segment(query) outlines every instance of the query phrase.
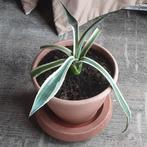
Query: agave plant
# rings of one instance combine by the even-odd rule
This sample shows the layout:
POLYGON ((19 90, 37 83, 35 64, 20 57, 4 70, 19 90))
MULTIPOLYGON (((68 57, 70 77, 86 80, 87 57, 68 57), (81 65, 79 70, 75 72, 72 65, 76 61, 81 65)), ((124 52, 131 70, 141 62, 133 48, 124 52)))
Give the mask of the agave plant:
POLYGON ((75 19, 65 7, 62 3, 61 3, 66 13, 69 23, 72 27, 73 33, 73 47, 72 51, 66 47, 58 45, 49 45, 41 47, 43 48, 52 48, 63 52, 69 57, 66 59, 62 59, 48 63, 38 66, 36 69, 32 70, 31 74, 34 78, 45 72, 57 67, 59 67, 56 71, 51 74, 44 82, 40 88, 37 94, 35 99, 31 110, 29 116, 33 115, 34 113, 42 107, 48 102, 56 95, 63 83, 69 68, 72 69, 72 73, 77 76, 81 73, 83 63, 88 64, 99 71, 108 81, 113 89, 114 92, 119 103, 127 117, 127 122, 124 131, 127 129, 131 117, 131 113, 130 109, 123 96, 116 84, 109 73, 98 63, 92 59, 86 57, 87 53, 90 49, 96 38, 100 33, 101 31, 97 28, 95 29, 87 41, 87 38, 90 34, 91 30, 93 30, 94 26, 104 18, 102 16, 98 17, 96 21, 83 33, 81 37, 79 35, 79 28, 77 20, 75 19))

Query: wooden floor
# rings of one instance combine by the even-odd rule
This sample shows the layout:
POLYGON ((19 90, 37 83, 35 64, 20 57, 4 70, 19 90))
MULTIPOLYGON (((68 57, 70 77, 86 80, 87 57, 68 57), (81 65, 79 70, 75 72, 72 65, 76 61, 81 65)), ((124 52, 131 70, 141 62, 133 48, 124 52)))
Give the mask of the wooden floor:
MULTIPOLYGON (((87 141, 78 143, 65 143, 54 139, 44 134, 34 121, 28 119, 28 115, 35 93, 34 88, 31 82, 30 73, 31 64, 34 58, 39 51, 39 47, 42 45, 59 41, 67 38, 71 38, 71 33, 61 37, 56 36, 44 19, 36 10, 31 15, 27 16, 24 15, 13 0, 2 0, 0 3, 0 147, 79 147, 147 147, 147 13, 143 12, 128 11, 124 10, 111 14, 101 23, 102 32, 101 36, 95 41, 109 50, 110 50, 117 60, 119 65, 120 74, 119 79, 119 86, 132 110, 133 116, 128 130, 124 135, 121 132, 125 125, 125 117, 117 101, 113 97, 113 116, 111 121, 107 128, 102 133, 87 141)), ((82 32, 90 23, 81 27, 82 32)))

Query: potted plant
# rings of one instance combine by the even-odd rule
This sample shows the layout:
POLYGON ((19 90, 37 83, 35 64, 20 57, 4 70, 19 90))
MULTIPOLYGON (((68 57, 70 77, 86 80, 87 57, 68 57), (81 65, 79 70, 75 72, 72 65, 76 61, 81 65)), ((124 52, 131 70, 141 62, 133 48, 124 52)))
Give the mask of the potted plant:
MULTIPOLYGON (((88 121, 92 119, 108 97, 109 98, 112 88, 119 103, 127 117, 127 122, 124 131, 127 129, 130 120, 131 114, 129 107, 116 84, 118 77, 118 66, 116 61, 109 51, 93 42, 101 31, 97 28, 95 29, 90 37, 86 40, 92 30, 97 22, 103 19, 103 17, 99 17, 94 24, 93 24, 85 31, 80 38, 78 23, 75 19, 64 6, 61 2, 66 13, 68 20, 72 27, 73 33, 73 41, 69 40, 56 43, 57 44, 52 45, 42 46, 43 50, 39 53, 35 60, 33 64, 31 75, 32 75, 34 84, 38 91, 31 110, 29 116, 31 116, 35 113, 42 107, 47 104, 52 111, 60 118, 66 122, 74 124, 80 124, 88 121), (65 91, 67 87, 69 82, 73 80, 70 78, 76 77, 76 82, 85 86, 89 86, 89 83, 83 84, 82 81, 84 79, 82 73, 87 70, 85 79, 90 81, 94 81, 96 85, 91 91, 92 91, 87 97, 79 96, 74 99, 74 97, 67 95, 71 98, 66 97, 66 99, 60 94, 58 94, 62 85, 65 91), (58 52, 54 52, 58 57, 54 58, 51 62, 47 63, 51 59, 47 56, 53 53, 52 52, 57 50, 64 53, 64 55, 58 52), (45 81, 41 81, 37 78, 44 73, 48 73, 44 77, 45 81), (86 70, 85 65, 90 65, 86 70), (103 81, 96 81, 97 78, 103 81), (55 97, 57 93, 60 97, 55 97), (96 92, 97 88, 101 91, 96 92), (89 56, 90 49, 92 51, 89 56), (93 67, 94 71, 90 71, 93 67), (93 56, 96 58, 93 60, 93 56), (40 63, 43 61, 45 63, 40 63), (67 76, 68 80, 66 81, 67 76), (93 93, 97 95, 93 95, 93 93)), ((78 88, 74 87, 74 93, 78 92, 78 88)), ((89 92, 90 87, 85 92, 89 92)))

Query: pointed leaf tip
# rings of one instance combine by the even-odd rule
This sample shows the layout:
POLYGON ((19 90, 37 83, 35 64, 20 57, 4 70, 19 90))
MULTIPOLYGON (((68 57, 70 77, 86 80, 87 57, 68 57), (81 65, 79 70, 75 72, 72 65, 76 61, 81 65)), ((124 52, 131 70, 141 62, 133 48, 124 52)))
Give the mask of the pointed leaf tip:
POLYGON ((73 34, 73 55, 76 56, 77 56, 78 52, 77 48, 78 48, 79 34, 79 29, 78 22, 71 14, 61 1, 60 2, 66 14, 68 21, 68 23, 72 26, 73 34))
POLYGON ((100 64, 93 60, 87 57, 83 57, 80 61, 81 62, 83 62, 90 65, 95 68, 99 71, 100 71, 103 76, 107 79, 113 89, 113 90, 120 105, 126 115, 127 119, 126 126, 123 132, 125 132, 127 130, 131 116, 131 111, 126 101, 123 96, 118 87, 114 81, 111 76, 100 64))
POLYGON ((54 72, 47 78, 40 88, 37 94, 33 104, 32 108, 30 112, 29 117, 31 116, 42 107, 51 99, 53 98, 58 91, 62 85, 63 83, 68 70, 73 62, 76 60, 73 56, 69 56, 71 57, 68 57, 62 65, 54 72))

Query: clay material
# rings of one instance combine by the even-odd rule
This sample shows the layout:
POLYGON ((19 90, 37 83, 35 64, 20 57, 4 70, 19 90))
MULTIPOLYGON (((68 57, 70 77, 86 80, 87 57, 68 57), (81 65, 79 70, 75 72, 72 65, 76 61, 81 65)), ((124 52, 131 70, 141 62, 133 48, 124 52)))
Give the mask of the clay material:
MULTIPOLYGON (((49 101, 48 105, 51 110, 59 117, 64 120, 70 123, 77 124, 79 124, 90 120, 91 119, 92 119, 104 102, 107 96, 110 95, 112 89, 110 88, 112 87, 109 87, 104 90, 104 91, 97 95, 93 97, 87 99, 79 100, 68 100, 60 99, 55 97, 49 101)), ((99 54, 103 56, 108 60, 111 67, 114 73, 114 74, 113 78, 115 82, 117 82, 118 76, 118 66, 116 61, 110 52, 109 52, 104 48, 100 46, 97 44, 93 44, 92 48, 96 50, 98 54, 99 54)), ((44 49, 39 53, 34 62, 32 67, 33 69, 37 67, 42 59, 43 58, 52 50, 50 49, 44 49)), ((67 46, 72 46, 72 41, 68 40, 67 41, 63 41, 56 44, 60 45, 67 46)), ((40 87, 40 86, 37 81, 36 78, 33 78, 33 82, 38 91, 40 87)))
POLYGON ((102 131, 102 129, 104 129, 110 120, 112 115, 112 102, 111 97, 108 96, 105 101, 103 105, 101 107, 97 112, 95 116, 91 121, 77 125, 75 124, 70 124, 63 121, 54 115, 54 114, 51 110, 42 108, 42 109, 38 111, 35 115, 38 123, 43 130, 49 135, 57 139, 69 142, 83 141, 89 139, 102 131))

